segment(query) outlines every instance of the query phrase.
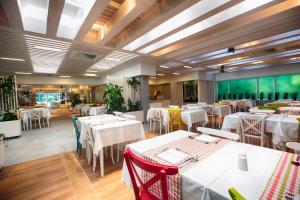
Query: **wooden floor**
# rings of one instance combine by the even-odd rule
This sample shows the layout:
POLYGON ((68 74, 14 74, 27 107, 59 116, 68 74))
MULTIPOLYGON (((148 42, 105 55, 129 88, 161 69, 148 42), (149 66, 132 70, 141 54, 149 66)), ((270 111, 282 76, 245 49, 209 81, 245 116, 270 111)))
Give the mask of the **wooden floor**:
MULTIPOLYGON (((78 200, 98 200, 102 199, 109 200, 127 200, 134 199, 133 192, 126 185, 121 182, 121 175, 122 161, 115 165, 112 165, 110 158, 105 160, 105 176, 100 179, 99 164, 97 166, 97 171, 93 173, 91 165, 88 165, 83 153, 80 159, 75 152, 68 152, 63 154, 53 156, 10 166, 3 169, 0 174, 0 199, 3 200, 17 199, 22 200, 35 199, 42 200, 46 199, 65 200, 73 199, 78 200)), ((156 136, 155 134, 147 133, 146 136, 148 138, 156 136)))

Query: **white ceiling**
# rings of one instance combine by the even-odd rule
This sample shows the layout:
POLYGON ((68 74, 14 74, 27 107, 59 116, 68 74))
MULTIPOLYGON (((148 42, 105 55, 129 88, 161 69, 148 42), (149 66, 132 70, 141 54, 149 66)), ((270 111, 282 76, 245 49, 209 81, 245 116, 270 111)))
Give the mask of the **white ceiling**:
POLYGON ((159 74, 171 76, 202 70, 216 72, 224 63, 227 71, 246 70, 294 62, 300 62, 300 6, 300 0, 262 0, 258 1, 248 0, 198 0, 183 1, 179 0, 169 1, 142 0, 138 1, 126 0, 67 0, 63 1, 49 0, 0 0, 0 46, 0 72, 25 72, 77 76, 83 76, 87 73, 93 73, 98 76, 105 74, 117 67, 128 63, 145 61, 154 63, 158 63, 157 68, 159 74), (234 54, 228 53, 227 48, 234 46, 236 50, 234 54), (265 52, 269 49, 273 49, 275 51, 265 52), (97 23, 97 28, 91 28, 97 23))

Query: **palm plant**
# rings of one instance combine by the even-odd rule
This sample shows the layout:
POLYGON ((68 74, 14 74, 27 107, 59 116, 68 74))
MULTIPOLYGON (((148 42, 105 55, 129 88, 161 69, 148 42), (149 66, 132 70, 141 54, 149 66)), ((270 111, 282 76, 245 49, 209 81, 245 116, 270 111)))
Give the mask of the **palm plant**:
POLYGON ((108 84, 105 91, 103 95, 103 98, 107 105, 108 111, 108 113, 112 113, 114 111, 124 111, 123 103, 124 105, 124 99, 122 95, 123 87, 121 86, 116 85, 112 84, 108 84))

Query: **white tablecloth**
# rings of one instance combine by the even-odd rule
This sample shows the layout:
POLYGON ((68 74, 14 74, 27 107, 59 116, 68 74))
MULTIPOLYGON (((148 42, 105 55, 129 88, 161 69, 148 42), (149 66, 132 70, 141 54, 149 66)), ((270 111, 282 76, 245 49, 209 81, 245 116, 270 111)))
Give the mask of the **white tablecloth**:
POLYGON ((97 116, 83 117, 79 118, 81 134, 79 139, 80 143, 84 145, 86 140, 86 135, 89 128, 91 128, 95 141, 94 153, 97 155, 104 147, 126 142, 145 138, 144 131, 142 124, 142 122, 134 120, 126 119, 118 117, 111 115, 101 115, 97 116))
MULTIPOLYGON (((230 142, 196 164, 196 165, 182 173, 181 186, 182 194, 181 199, 186 200, 205 200, 230 199, 228 192, 229 188, 233 187, 243 194, 246 199, 259 199, 267 184, 283 152, 251 145, 242 143, 230 142), (246 154, 248 158, 248 171, 240 171, 238 168, 238 154, 246 154)), ((136 155, 140 155, 144 152, 179 139, 188 136, 189 132, 183 131, 177 131, 172 133, 167 134, 154 138, 128 145, 136 155)), ((126 165, 123 163, 122 181, 129 185, 130 185, 130 178, 128 174, 126 165)))
POLYGON ((259 109, 258 107, 254 107, 248 110, 250 111, 248 112, 253 113, 261 113, 270 114, 274 114, 275 112, 275 110, 269 110, 259 109))
MULTIPOLYGON (((295 141, 297 141, 299 133, 299 123, 296 118, 296 116, 290 115, 286 118, 280 115, 276 114, 275 114, 266 118, 266 132, 272 133, 273 143, 276 145, 282 142, 295 141)), ((239 133, 240 131, 240 116, 250 114, 245 112, 240 112, 242 113, 237 113, 229 115, 227 115, 224 119, 223 125, 222 126, 222 130, 236 129, 239 133)))
MULTIPOLYGON (((203 126, 207 124, 208 122, 208 118, 206 113, 207 112, 201 109, 188 109, 181 112, 181 118, 183 123, 185 123, 188 127, 189 130, 191 128, 193 123, 201 122, 203 126)), ((162 116, 163 120, 163 124, 167 127, 168 127, 170 120, 168 109, 165 108, 161 108, 162 116)), ((149 121, 153 116, 153 114, 151 108, 150 108, 147 113, 147 120, 149 121)))
POLYGON ((279 108, 279 113, 287 113, 291 115, 300 115, 300 107, 279 107, 278 110, 279 108))
POLYGON ((104 114, 105 110, 106 110, 106 106, 99 106, 97 107, 91 107, 89 111, 89 115, 93 116, 97 115, 101 115, 104 114))

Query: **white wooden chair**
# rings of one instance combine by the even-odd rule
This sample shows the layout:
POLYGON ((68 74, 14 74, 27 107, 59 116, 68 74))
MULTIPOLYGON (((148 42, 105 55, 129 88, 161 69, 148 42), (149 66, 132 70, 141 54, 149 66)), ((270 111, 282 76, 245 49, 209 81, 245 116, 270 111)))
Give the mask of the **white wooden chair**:
POLYGON ((41 128, 41 122, 42 116, 43 118, 42 111, 40 110, 32 110, 31 115, 30 119, 31 117, 30 125, 32 130, 32 121, 34 121, 36 127, 36 123, 38 120, 39 128, 41 128))
MULTIPOLYGON (((89 164, 91 163, 91 159, 93 159, 93 171, 95 171, 97 163, 97 159, 99 156, 95 154, 94 153, 94 147, 95 141, 91 131, 91 128, 89 128, 87 132, 86 139, 86 157, 88 161, 88 165, 89 164)), ((101 174, 103 174, 104 169, 102 169, 104 165, 104 163, 101 163, 101 158, 99 158, 100 162, 100 167, 101 174)), ((114 160, 113 151, 113 146, 111 146, 111 155, 112 163, 115 164, 114 160)), ((105 148, 102 150, 106 152, 107 148, 105 148)))
MULTIPOLYGON (((151 108, 152 115, 150 119, 150 130, 151 132, 156 130, 156 122, 160 123, 159 124, 160 135, 161 135, 163 120, 161 109, 157 108, 151 108)), ((165 130, 166 132, 166 129, 165 130)))
POLYGON ((211 123, 213 128, 214 126, 214 106, 212 105, 205 105, 201 108, 205 110, 208 117, 209 118, 210 116, 211 119, 211 123))
POLYGON ((242 133, 242 137, 244 142, 245 142, 245 137, 250 138, 260 139, 261 143, 261 146, 265 146, 264 145, 267 140, 267 144, 269 147, 269 139, 267 135, 265 133, 265 120, 266 116, 264 115, 256 115, 248 114, 250 115, 246 115, 240 116, 240 121, 242 133))
POLYGON ((229 132, 227 131, 219 130, 210 128, 202 127, 198 127, 197 130, 198 131, 202 133, 203 134, 211 135, 214 136, 223 138, 234 141, 238 141, 240 138, 240 136, 238 134, 229 132))
POLYGON ((293 150, 295 150, 293 151, 297 154, 300 154, 300 143, 294 142, 287 142, 286 145, 287 147, 293 150))

